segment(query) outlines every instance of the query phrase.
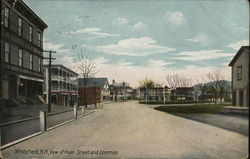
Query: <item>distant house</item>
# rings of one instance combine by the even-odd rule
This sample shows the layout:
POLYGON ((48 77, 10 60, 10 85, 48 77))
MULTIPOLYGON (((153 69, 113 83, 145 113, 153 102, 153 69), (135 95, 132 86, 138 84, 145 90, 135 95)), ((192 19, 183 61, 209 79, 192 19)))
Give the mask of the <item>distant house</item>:
POLYGON ((109 85, 108 80, 107 78, 87 78, 86 82, 87 80, 86 86, 84 80, 86 79, 82 78, 79 78, 78 81, 78 87, 83 87, 87 86, 87 87, 91 86, 95 86, 101 88, 101 99, 99 100, 104 101, 109 101, 110 97, 110 89, 109 85))
POLYGON ((172 91, 172 100, 175 101, 183 102, 184 101, 194 101, 195 99, 195 95, 194 88, 192 87, 177 87, 176 89, 172 91))
POLYGON ((161 101, 163 102, 170 101, 170 88, 166 86, 165 87, 157 86, 159 87, 147 88, 149 89, 144 88, 140 88, 139 91, 140 100, 141 99, 145 101, 161 101))
POLYGON ((128 97, 128 99, 133 99, 131 100, 137 99, 137 89, 132 89, 134 88, 129 87, 127 91, 128 97))
POLYGON ((129 85, 124 82, 120 83, 116 83, 115 80, 113 80, 111 85, 110 86, 110 99, 111 101, 124 100, 128 100, 126 99, 130 98, 130 91, 131 87, 127 86, 129 85))
POLYGON ((232 105, 235 106, 249 106, 249 76, 250 66, 249 57, 250 59, 249 52, 249 46, 242 46, 240 49, 229 64, 232 68, 232 105))
MULTIPOLYGON (((52 65, 51 68, 51 103, 54 104, 68 106, 70 105, 70 101, 72 100, 74 104, 77 104, 78 92, 77 83, 76 79, 77 81, 78 74, 63 65, 52 65)), ((48 75, 49 67, 48 65, 44 65, 45 82, 44 83, 44 97, 46 101, 47 104, 48 102, 48 80, 49 76, 48 75)))

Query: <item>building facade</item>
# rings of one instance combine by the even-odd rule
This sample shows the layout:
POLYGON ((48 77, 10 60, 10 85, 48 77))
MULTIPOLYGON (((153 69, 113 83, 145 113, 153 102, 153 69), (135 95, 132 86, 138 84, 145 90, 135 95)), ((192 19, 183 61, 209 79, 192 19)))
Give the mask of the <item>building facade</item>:
POLYGON ((116 83, 114 79, 109 87, 110 87, 110 101, 114 101, 123 100, 123 101, 125 100, 132 99, 133 92, 131 91, 133 91, 131 87, 130 87, 128 83, 124 82, 120 83, 116 83))
POLYGON ((37 96, 42 95, 42 87, 44 79, 43 68, 43 32, 48 26, 21 0, 2 0, 1 3, 1 55, 0 62, 1 66, 0 73, 0 98, 5 99, 14 99, 20 97, 24 97, 37 98, 37 96))
MULTIPOLYGON (((66 67, 62 65, 52 65, 51 68, 51 103, 54 104, 59 105, 70 106, 70 102, 73 101, 73 105, 77 105, 78 101, 78 93, 77 80, 78 74, 66 67)), ((48 76, 49 67, 48 65, 44 65, 45 82, 44 83, 44 98, 47 104, 49 99, 48 94, 48 82, 49 74, 48 76)))
POLYGON ((84 87, 95 86, 100 88, 101 90, 101 99, 99 100, 104 101, 109 101, 110 97, 110 89, 109 85, 108 80, 107 78, 89 78, 83 79, 85 78, 79 78, 78 81, 78 87, 84 87))
POLYGON ((150 101, 155 101, 166 102, 170 101, 170 88, 166 86, 164 87, 156 87, 145 89, 147 88, 140 88, 139 94, 140 98, 141 99, 147 102, 150 101))
POLYGON ((85 105, 87 105, 99 103, 101 102, 101 91, 102 91, 100 87, 94 86, 89 86, 85 87, 78 87, 78 91, 79 95, 78 104, 82 106, 85 105))
POLYGON ((192 87, 178 87, 174 90, 172 90, 172 101, 183 102, 190 101, 194 101, 195 99, 195 95, 194 88, 192 87))
POLYGON ((250 62, 249 57, 250 59, 249 52, 249 46, 242 46, 240 49, 229 64, 230 67, 231 65, 232 71, 232 105, 235 106, 248 106, 249 108, 249 82, 250 62))

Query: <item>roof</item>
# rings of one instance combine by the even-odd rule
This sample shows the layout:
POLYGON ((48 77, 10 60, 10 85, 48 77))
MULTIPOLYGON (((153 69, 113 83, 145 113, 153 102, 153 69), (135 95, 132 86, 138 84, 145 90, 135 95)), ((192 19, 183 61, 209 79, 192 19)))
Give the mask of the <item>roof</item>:
MULTIPOLYGON (((159 86, 155 87, 149 88, 147 89, 161 89, 165 88, 166 89, 170 89, 167 85, 164 87, 159 86)), ((146 88, 144 87, 138 89, 142 90, 145 90, 146 88)))
POLYGON ((193 90, 195 88, 191 87, 177 87, 176 90, 193 90))
MULTIPOLYGON (((48 27, 48 25, 43 21, 28 7, 22 0, 18 0, 16 3, 15 8, 19 12, 33 23, 38 25, 37 27, 43 31, 44 29, 48 27)), ((14 0, 7 0, 5 1, 11 5, 14 3, 14 0)))
POLYGON ((237 60, 244 50, 247 50, 245 51, 249 53, 249 51, 250 47, 248 46, 242 46, 237 53, 233 58, 229 64, 228 66, 233 66, 234 64, 237 60))
MULTIPOLYGON (((53 64, 52 63, 51 68, 53 68, 57 67, 62 68, 69 71, 70 72, 76 75, 76 76, 80 75, 78 74, 72 70, 61 64, 53 64)), ((43 67, 49 67, 49 65, 43 65, 43 67)))
MULTIPOLYGON (((104 88, 104 86, 107 81, 108 84, 108 79, 106 78, 87 78, 87 85, 85 86, 99 86, 100 88, 104 88)), ((84 78, 79 78, 78 81, 78 86, 84 86, 84 78)))

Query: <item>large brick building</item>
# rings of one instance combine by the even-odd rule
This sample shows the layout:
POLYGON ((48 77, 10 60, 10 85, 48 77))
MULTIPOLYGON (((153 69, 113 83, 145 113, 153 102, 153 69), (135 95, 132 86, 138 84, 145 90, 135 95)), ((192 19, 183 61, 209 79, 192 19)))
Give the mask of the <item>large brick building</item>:
POLYGON ((34 98, 42 94, 42 85, 44 81, 43 68, 43 30, 48 26, 21 0, 2 0, 1 3, 1 57, 0 62, 1 66, 0 79, 0 98, 5 99, 14 99, 20 97, 27 97, 34 98))
POLYGON ((101 102, 101 91, 102 91, 100 87, 96 86, 88 86, 86 87, 79 87, 78 89, 79 97, 78 101, 78 105, 87 105, 99 103, 101 102))
POLYGON ((108 80, 107 78, 89 78, 83 79, 85 78, 79 78, 78 81, 78 87, 86 87, 95 86, 101 88, 101 99, 99 100, 104 101, 109 101, 110 99, 110 90, 108 80))

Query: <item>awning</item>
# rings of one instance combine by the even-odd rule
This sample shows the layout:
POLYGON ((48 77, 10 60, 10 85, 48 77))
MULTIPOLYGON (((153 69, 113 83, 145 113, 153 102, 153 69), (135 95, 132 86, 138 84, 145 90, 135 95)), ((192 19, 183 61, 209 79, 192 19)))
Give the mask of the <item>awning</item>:
POLYGON ((18 75, 18 77, 23 79, 35 81, 42 82, 44 82, 44 80, 42 79, 31 77, 20 75, 18 75))

